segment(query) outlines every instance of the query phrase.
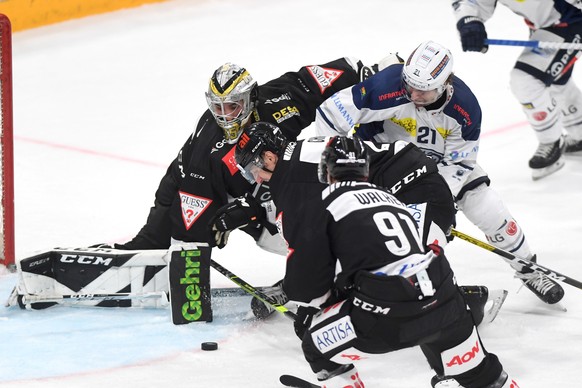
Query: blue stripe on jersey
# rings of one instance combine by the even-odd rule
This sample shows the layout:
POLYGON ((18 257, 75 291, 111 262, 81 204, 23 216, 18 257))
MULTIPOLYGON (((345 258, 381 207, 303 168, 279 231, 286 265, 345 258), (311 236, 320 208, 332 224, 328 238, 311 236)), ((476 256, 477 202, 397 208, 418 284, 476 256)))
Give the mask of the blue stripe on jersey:
POLYGON ((337 130, 331 121, 330 121, 321 108, 317 107, 317 112, 319 112, 320 116, 328 126, 337 132, 337 130))
POLYGON ((560 18, 560 22, 570 24, 577 23, 582 21, 582 11, 576 7, 564 0, 554 0, 554 8, 561 14, 560 18))
POLYGON ((456 120, 461 126, 462 138, 467 141, 475 141, 479 139, 481 127, 482 113, 480 106, 475 96, 467 85, 458 77, 454 76, 453 81, 454 94, 452 98, 443 110, 446 115, 456 120))

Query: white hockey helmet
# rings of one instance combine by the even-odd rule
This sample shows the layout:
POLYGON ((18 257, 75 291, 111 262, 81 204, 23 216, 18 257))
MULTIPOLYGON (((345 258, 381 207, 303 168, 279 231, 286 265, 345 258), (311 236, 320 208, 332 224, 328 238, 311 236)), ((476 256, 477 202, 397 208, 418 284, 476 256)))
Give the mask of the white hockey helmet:
POLYGON ((225 63, 214 72, 209 82, 208 92, 206 94, 207 104, 217 123, 223 129, 225 140, 230 144, 234 144, 239 138, 243 128, 249 120, 252 113, 256 106, 258 93, 257 87, 257 83, 246 69, 232 63, 225 63))
POLYGON ((449 49, 439 44, 432 41, 427 41, 420 44, 412 53, 408 58, 403 67, 402 74, 402 80, 405 87, 408 86, 421 91, 427 91, 436 90, 438 99, 446 89, 446 86, 453 71, 453 59, 452 54, 449 49))

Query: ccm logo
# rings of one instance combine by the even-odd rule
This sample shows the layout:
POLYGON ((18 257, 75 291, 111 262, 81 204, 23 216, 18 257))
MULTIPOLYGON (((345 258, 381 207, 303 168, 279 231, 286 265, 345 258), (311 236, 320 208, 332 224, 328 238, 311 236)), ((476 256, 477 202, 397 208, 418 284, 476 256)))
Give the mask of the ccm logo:
POLYGON ((62 254, 60 260, 61 262, 66 263, 75 263, 91 265, 102 265, 109 266, 113 260, 113 258, 105 258, 97 256, 78 255, 62 254))
POLYGON ((479 343, 477 340, 474 346, 470 351, 466 353, 461 356, 457 355, 455 356, 448 362, 446 364, 447 367, 460 366, 474 359, 476 355, 480 352, 479 343))

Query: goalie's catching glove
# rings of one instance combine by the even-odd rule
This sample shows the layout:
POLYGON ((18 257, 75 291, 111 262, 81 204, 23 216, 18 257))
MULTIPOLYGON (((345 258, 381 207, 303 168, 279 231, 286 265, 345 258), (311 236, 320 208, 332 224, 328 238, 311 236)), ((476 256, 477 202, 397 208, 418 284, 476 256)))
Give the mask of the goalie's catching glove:
POLYGON ((236 198, 231 202, 218 209, 215 215, 209 222, 209 226, 213 234, 216 246, 222 248, 226 245, 229 235, 232 230, 249 226, 253 229, 259 229, 266 216, 265 210, 250 193, 246 193, 244 196, 236 198))
POLYGON ((457 28, 460 34, 461 42, 463 51, 474 51, 484 53, 488 52, 488 46, 485 42, 487 35, 483 22, 478 18, 471 16, 467 16, 457 21, 457 28))

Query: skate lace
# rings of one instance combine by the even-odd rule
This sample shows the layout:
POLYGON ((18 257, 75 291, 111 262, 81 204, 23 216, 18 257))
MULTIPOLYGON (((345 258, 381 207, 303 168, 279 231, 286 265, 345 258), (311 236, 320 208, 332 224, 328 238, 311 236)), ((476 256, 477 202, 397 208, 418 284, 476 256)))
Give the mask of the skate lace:
POLYGON ((534 154, 534 157, 538 157, 547 158, 552 152, 555 146, 555 142, 550 144, 540 144, 534 154))
POLYGON ((524 274, 518 272, 515 275, 515 277, 523 280, 524 282, 522 286, 527 284, 532 287, 541 294, 544 295, 550 291, 554 286, 554 282, 545 275, 532 273, 524 274))
POLYGON ((279 304, 283 305, 288 302, 288 299, 282 288, 277 286, 272 286, 274 287, 266 287, 262 289, 261 288, 262 293, 269 297, 271 300, 279 304))

